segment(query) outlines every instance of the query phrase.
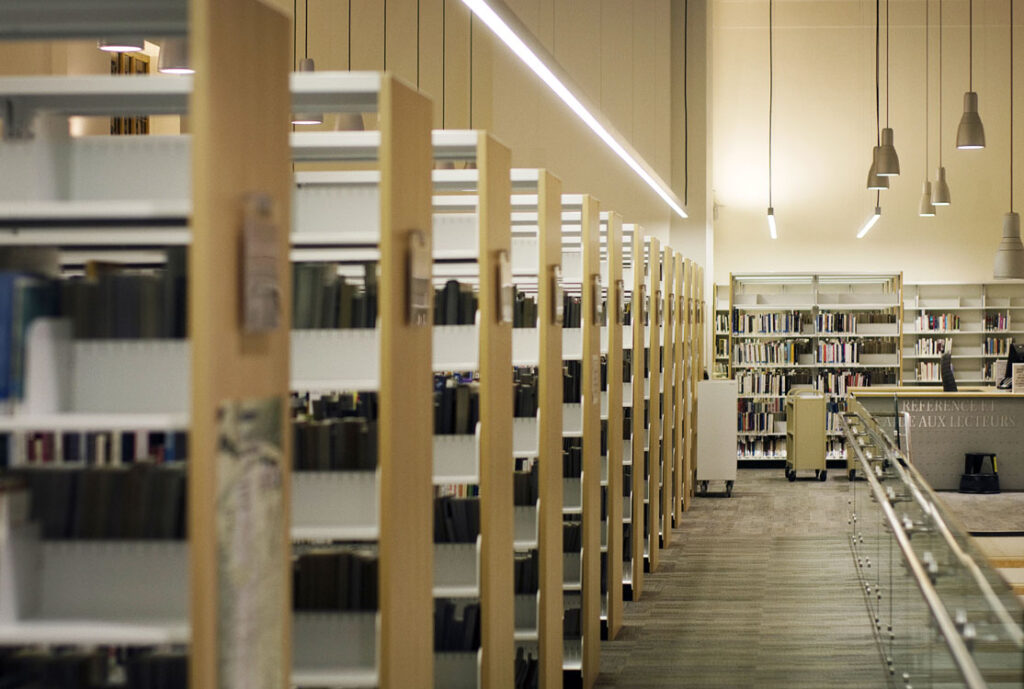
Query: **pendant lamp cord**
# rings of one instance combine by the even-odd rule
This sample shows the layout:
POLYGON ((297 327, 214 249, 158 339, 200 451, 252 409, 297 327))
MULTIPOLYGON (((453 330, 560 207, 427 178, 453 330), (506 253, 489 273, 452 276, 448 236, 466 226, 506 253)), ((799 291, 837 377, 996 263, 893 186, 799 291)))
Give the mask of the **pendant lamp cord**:
POLYGON ((768 169, 769 177, 768 181, 769 203, 769 207, 773 206, 772 201, 772 135, 773 113, 773 0, 769 0, 769 118, 768 141, 768 169))
POLYGON ((890 78, 889 73, 889 66, 890 62, 889 55, 890 46, 889 37, 889 8, 890 0, 886 0, 886 123, 888 129, 890 122, 890 93, 889 82, 890 78))
POLYGON ((308 40, 309 18, 309 5, 308 0, 305 0, 304 17, 305 22, 304 33, 304 57, 308 59, 308 40))
POLYGON ((939 0, 939 60, 938 73, 939 77, 938 92, 938 102, 939 106, 938 111, 938 155, 939 167, 942 168, 942 138, 941 134, 942 130, 942 100, 943 56, 943 0, 939 0))
POLYGON ((1009 91, 1010 103, 1010 140, 1009 144, 1010 166, 1010 211, 1012 212, 1014 207, 1013 200, 1014 185, 1013 180, 1013 112, 1014 99, 1013 78, 1014 56, 1013 5, 1013 0, 1009 0, 1010 18, 1009 26, 1010 28, 1010 48, 1009 52, 1010 56, 1010 87, 1009 91))
POLYGON ((383 0, 383 71, 387 72, 387 0, 383 0))
POLYGON ((969 91, 973 91, 973 0, 969 0, 969 91))
MULTIPOLYGON (((926 14, 925 30, 926 38, 925 80, 926 128, 926 165, 925 176, 927 180, 930 160, 930 150, 929 152, 930 140, 929 115, 928 108, 930 101, 930 0, 925 0, 926 14)), ((941 93, 941 82, 940 84, 940 95, 941 93)), ((940 58, 940 67, 941 65, 941 56, 940 58)))
POLYGON ((297 15, 297 0, 293 0, 293 68, 292 66, 293 72, 296 68, 297 62, 296 63, 297 53, 297 28, 294 19, 297 15))
POLYGON ((876 146, 880 146, 880 86, 879 88, 880 36, 879 24, 880 22, 880 0, 876 0, 876 19, 875 66, 876 105, 876 146))
POLYGON ((352 59, 352 48, 351 44, 352 30, 352 11, 351 0, 348 3, 347 13, 348 17, 347 22, 347 30, 348 34, 347 39, 347 70, 351 71, 352 59))

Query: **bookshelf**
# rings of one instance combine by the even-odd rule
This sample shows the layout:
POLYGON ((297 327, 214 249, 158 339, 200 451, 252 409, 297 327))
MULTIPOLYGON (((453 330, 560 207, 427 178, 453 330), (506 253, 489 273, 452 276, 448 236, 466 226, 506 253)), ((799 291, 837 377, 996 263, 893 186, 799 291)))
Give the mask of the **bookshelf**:
MULTIPOLYGON (((291 535, 300 553, 330 547, 345 552, 377 552, 377 609, 315 610, 306 603, 294 613, 293 632, 295 655, 290 683, 297 686, 385 686, 433 672, 431 583, 417 573, 432 568, 430 468, 432 424, 431 364, 448 334, 432 327, 429 310, 420 323, 411 319, 407 256, 417 247, 429 266, 431 138, 429 101, 389 76, 379 76, 379 96, 373 109, 383 117, 380 132, 361 132, 355 137, 333 133, 293 133, 292 156, 300 168, 312 161, 343 167, 352 163, 373 164, 373 171, 297 171, 293 196, 292 260, 296 261, 297 290, 309 265, 325 265, 346 279, 365 273, 364 261, 375 262, 377 312, 374 328, 311 328, 303 309, 309 297, 297 298, 296 328, 292 333, 291 388, 316 397, 340 392, 377 396, 377 468, 369 471, 295 471, 291 535), (403 630, 423 629, 413 644, 402 638, 403 630)), ((343 84, 346 78, 326 73, 317 76, 343 84)), ((348 81, 355 87, 366 75, 353 75, 348 81)))
POLYGON ((661 352, 662 363, 661 384, 662 433, 659 477, 660 482, 659 491, 661 498, 659 510, 660 548, 668 547, 671 541, 673 510, 673 493, 675 394, 674 388, 675 374, 674 340, 675 332, 677 283, 675 266, 676 252, 666 245, 662 250, 663 302, 663 314, 661 352))
MULTIPOLYGON (((562 405, 561 318, 555 309, 563 307, 561 292, 561 182, 544 170, 512 170, 513 213, 531 213, 526 225, 515 225, 511 241, 513 274, 517 289, 536 296, 537 327, 516 327, 513 331, 513 363, 517 366, 537 366, 538 404, 534 420, 537 430, 535 442, 538 480, 538 499, 534 508, 516 506, 516 552, 536 551, 538 559, 538 592, 533 596, 516 594, 516 646, 538 662, 538 686, 557 686, 562 680, 563 635, 562 470, 562 405)), ((531 459, 533 448, 513 447, 516 456, 525 449, 524 458, 531 459)))
MULTIPOLYGON (((461 193, 453 204, 443 198, 452 186, 450 171, 435 171, 433 277, 436 288, 453 279, 469 285, 476 298, 472 325, 457 326, 453 338, 476 340, 477 359, 467 363, 455 345, 433 359, 434 374, 469 373, 478 381, 479 419, 474 441, 478 447, 476 475, 448 471, 451 455, 435 435, 433 483, 444 494, 479 496, 479 535, 469 542, 434 542, 433 593, 437 610, 452 610, 456 620, 478 605, 479 648, 434 648, 434 684, 439 686, 484 688, 507 686, 514 674, 515 605, 514 578, 515 510, 513 500, 513 463, 516 429, 513 417, 512 361, 514 292, 510 224, 511 173, 509 151, 485 132, 434 132, 434 159, 457 159, 475 162, 477 169, 463 176, 470 194, 461 193)), ((535 419, 526 432, 534 453, 538 450, 537 424, 535 419)), ((443 623, 435 614, 435 626, 443 623)))
POLYGON ((956 380, 959 384, 976 385, 993 385, 992 368, 995 361, 1005 357, 1009 341, 1024 342, 1024 284, 1013 281, 996 283, 944 283, 910 284, 904 286, 902 332, 902 382, 907 385, 939 385, 939 359, 944 352, 950 351, 956 380))
MULTIPOLYGON (((157 35, 182 36, 190 13, 192 57, 201 73, 175 108, 191 114, 192 137, 76 140, 68 136, 66 115, 86 113, 95 106, 85 78, 4 79, 0 91, 13 106, 5 111, 5 140, 0 146, 0 214, 6 246, 55 248, 59 254, 49 274, 66 278, 96 256, 114 257, 123 264, 136 264, 140 244, 149 266, 167 262, 168 247, 187 246, 188 337, 164 342, 148 334, 113 343, 72 338, 70 331, 37 319, 27 340, 28 374, 25 406, 10 409, 6 424, 16 450, 30 430, 43 446, 59 432, 103 432, 110 453, 75 459, 66 454, 76 444, 53 444, 82 481, 118 484, 152 471, 177 479, 189 522, 211 525, 161 540, 126 538, 107 530, 101 538, 50 539, 30 520, 12 489, 0 498, 4 503, 3 558, 22 570, 0 574, 3 644, 173 647, 183 660, 187 651, 192 685, 212 687, 246 680, 240 657, 263 658, 261 686, 285 686, 290 662, 287 516, 260 525, 259 517, 280 514, 289 507, 289 446, 285 443, 289 312, 284 305, 278 321, 257 334, 244 333, 237 316, 241 267, 236 259, 241 234, 239 201, 247 192, 262 192, 269 208, 267 242, 273 252, 263 284, 287 298, 288 148, 283 123, 288 116, 288 18, 261 2, 245 1, 170 3, 160 11, 134 3, 85 3, 27 8, 13 5, 2 10, 3 38, 101 37, 112 25, 157 35), (255 438, 266 440, 266 475, 274 477, 246 512, 216 500, 232 494, 232 486, 217 478, 240 455, 218 454, 219 440, 236 437, 246 452, 255 438), (113 396, 97 407, 103 388, 88 387, 87 361, 106 371, 114 391, 128 379, 145 389, 160 381, 157 368, 167 362, 178 383, 139 408, 113 396), (151 467, 138 440, 156 430, 188 433, 187 479, 181 467, 151 467), (32 379, 47 370, 45 348, 81 354, 76 373, 32 379), (259 609, 259 633, 229 637, 218 631, 259 609), (61 103, 42 118, 17 93, 30 80, 40 99, 61 103), (265 427, 247 437, 235 416, 243 408, 258 415, 265 427), (262 549, 242 552, 231 541, 245 523, 262 549), (108 155, 100 187, 79 166, 108 155), (225 578, 242 563, 255 576, 240 586, 225 587, 225 578), (210 68, 229 59, 241 61, 230 74, 210 68), (133 158, 156 172, 152 177, 136 175, 133 158), (177 164, 182 150, 192 178, 177 164), (72 390, 60 390, 59 381, 75 381, 72 390), (239 109, 249 114, 242 122, 231 115, 239 109), (258 72, 261 89, 247 86, 258 72)), ((101 499, 95 511, 85 502, 82 519, 97 520, 114 505, 101 499)), ((137 109, 107 100, 101 106, 118 114, 137 114, 137 109)), ((122 80, 127 91, 146 91, 150 80, 122 80)), ((31 452, 10 454, 13 465, 34 460, 31 452)), ((235 467, 243 478, 253 476, 250 465, 235 467)))
POLYGON ((647 379, 645 383, 645 398, 647 402, 648 429, 644 460, 644 469, 646 490, 643 494, 645 509, 644 529, 645 539, 645 570, 652 572, 657 570, 659 558, 660 534, 660 501, 661 413, 661 350, 662 336, 661 331, 664 315, 664 293, 660 241, 654 237, 646 237, 645 242, 646 284, 649 303, 648 324, 644 345, 647 351, 647 379))
POLYGON ((815 388, 830 394, 826 431, 831 433, 826 446, 828 459, 845 459, 845 449, 834 425, 838 414, 844 407, 847 387, 899 382, 901 368, 902 276, 898 274, 807 274, 769 274, 733 275, 730 280, 730 374, 739 381, 740 409, 738 413, 737 452, 740 463, 763 460, 785 460, 786 413, 782 396, 792 388, 815 388))
POLYGON ((646 378, 644 362, 647 315, 647 306, 644 261, 644 234, 639 224, 624 225, 624 246, 629 248, 629 270, 624 272, 624 278, 630 286, 630 320, 629 345, 631 360, 629 382, 624 384, 624 392, 631 410, 631 433, 624 449, 624 465, 629 467, 629 495, 624 499, 628 508, 624 510, 623 600, 639 600, 643 585, 644 539, 642 526, 645 512, 642 497, 646 491, 643 472, 645 439, 645 388, 646 378), (628 539, 629 547, 624 547, 628 539))
POLYGON ((685 334, 687 330, 688 311, 687 304, 686 263, 681 254, 677 253, 675 262, 676 290, 674 301, 676 305, 676 317, 674 321, 674 333, 673 358, 675 362, 673 387, 674 393, 673 410, 673 452, 672 456, 673 496, 671 511, 673 527, 680 527, 684 501, 684 486, 689 486, 691 482, 684 480, 684 440, 686 433, 684 429, 685 411, 688 402, 685 384, 687 363, 685 334))
POLYGON ((730 298, 729 292, 730 285, 714 285, 714 323, 712 377, 716 379, 726 379, 730 377, 731 339, 730 298))
POLYGON ((601 259, 601 277, 604 288, 604 325, 601 335, 602 345, 606 358, 604 404, 607 415, 603 486, 605 511, 602 526, 602 569, 603 573, 601 604, 602 638, 615 639, 621 629, 623 610, 623 519, 624 515, 623 492, 623 460, 624 452, 623 433, 624 387, 623 382, 624 342, 631 327, 627 324, 625 281, 623 275, 625 266, 622 220, 618 213, 608 212, 602 231, 604 247, 601 259))

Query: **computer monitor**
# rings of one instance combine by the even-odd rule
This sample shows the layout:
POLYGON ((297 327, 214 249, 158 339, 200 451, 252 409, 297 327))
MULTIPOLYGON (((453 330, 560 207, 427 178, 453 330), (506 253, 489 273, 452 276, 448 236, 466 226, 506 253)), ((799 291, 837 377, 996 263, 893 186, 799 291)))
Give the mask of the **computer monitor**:
POLYGON ((1006 362, 1006 368, 1004 378, 996 383, 999 389, 1010 389, 1012 385, 1013 364, 1024 364, 1024 344, 1014 344, 1012 340, 1009 344, 1006 362))
POLYGON ((941 355, 940 362, 940 374, 944 392, 957 392, 957 385, 955 381, 951 358, 951 353, 948 352, 941 355))

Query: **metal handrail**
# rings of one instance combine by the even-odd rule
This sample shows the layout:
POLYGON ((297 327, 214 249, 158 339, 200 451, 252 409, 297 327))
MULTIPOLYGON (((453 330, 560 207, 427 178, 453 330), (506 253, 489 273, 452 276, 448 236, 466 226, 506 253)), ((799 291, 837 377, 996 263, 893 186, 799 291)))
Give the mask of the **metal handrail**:
MULTIPOLYGON (((971 689, 987 689, 987 684, 943 603, 924 567, 910 543, 910 539, 875 474, 859 443, 853 441, 848 445, 853 448, 877 502, 881 507, 895 539, 938 628, 965 683, 971 689)), ((902 464, 900 454, 879 432, 861 416, 857 415, 877 444, 890 451, 890 459, 896 459, 894 466, 902 464)), ((840 414, 840 420, 848 437, 852 440, 855 436, 847 420, 848 414, 840 414)))

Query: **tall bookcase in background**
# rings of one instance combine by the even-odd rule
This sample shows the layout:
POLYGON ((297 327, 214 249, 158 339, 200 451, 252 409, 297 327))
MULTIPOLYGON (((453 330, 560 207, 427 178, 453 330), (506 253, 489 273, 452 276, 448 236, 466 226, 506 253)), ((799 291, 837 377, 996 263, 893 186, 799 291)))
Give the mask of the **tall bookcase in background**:
POLYGON ((903 383, 907 385, 936 384, 940 382, 939 359, 946 352, 951 353, 954 374, 958 384, 977 385, 993 385, 993 366, 996 361, 1006 357, 1010 341, 1024 342, 1024 282, 1002 282, 998 283, 934 283, 905 285, 903 297, 903 383))
POLYGON ((712 379, 730 379, 731 339, 730 293, 730 285, 719 284, 714 286, 713 356, 712 369, 712 379))
MULTIPOLYGON (((898 274, 753 274, 730 276, 730 374, 738 380, 739 394, 737 455, 740 461, 785 459, 785 396, 793 388, 815 388, 827 394, 827 458, 845 459, 845 452, 836 421, 838 413, 844 409, 847 388, 899 382, 901 366, 900 327, 902 316, 902 277, 898 274)), ((723 338, 720 308, 716 308, 716 356, 723 338)))

